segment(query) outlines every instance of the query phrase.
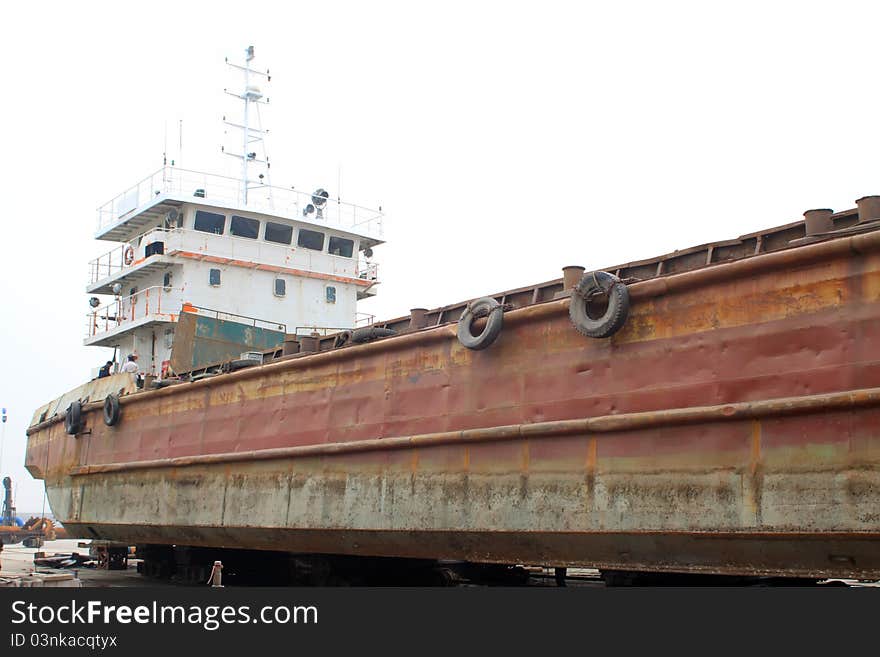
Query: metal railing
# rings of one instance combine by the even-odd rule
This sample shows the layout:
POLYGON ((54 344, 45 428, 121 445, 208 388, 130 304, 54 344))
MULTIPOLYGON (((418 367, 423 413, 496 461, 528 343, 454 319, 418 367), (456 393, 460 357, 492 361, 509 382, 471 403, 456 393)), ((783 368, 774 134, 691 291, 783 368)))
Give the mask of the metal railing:
POLYGON ((241 324, 248 324, 256 328, 258 328, 286 333, 287 329, 285 323, 271 321, 249 316, 197 306, 190 304, 184 304, 182 311, 195 314, 205 317, 210 317, 219 320, 223 320, 232 321, 241 324))
POLYGON ((378 264, 359 260, 357 268, 357 277, 361 279, 373 282, 378 281, 378 264))
POLYGON ((117 272, 127 267, 124 261, 125 250, 128 245, 123 244, 89 262, 89 274, 88 283, 91 284, 108 277, 117 272))
POLYGON ((131 262, 125 263, 125 252, 130 247, 130 243, 123 243, 89 262, 89 276, 88 283, 91 284, 104 279, 135 265, 143 256, 144 248, 154 242, 164 240, 164 234, 181 229, 167 229, 160 227, 154 227, 135 237, 131 242, 138 245, 137 249, 132 248, 131 262), (147 236, 153 233, 158 233, 157 239, 149 239, 147 236))
POLYGON ((334 334, 352 330, 358 328, 370 326, 375 323, 375 315, 359 312, 356 313, 354 327, 338 327, 311 325, 296 326, 294 330, 294 334, 299 337, 324 337, 334 334))
POLYGON ((312 325, 296 326, 293 334, 299 337, 326 337, 326 336, 352 330, 351 328, 339 327, 333 327, 312 325))
POLYGON ((379 239, 383 232, 383 214, 379 211, 338 200, 328 199, 321 209, 311 212, 307 217, 303 217, 303 211, 310 205, 314 205, 311 193, 303 192, 288 188, 266 185, 257 185, 248 189, 247 205, 242 203, 240 180, 231 177, 165 166, 141 180, 97 209, 97 232, 113 224, 126 215, 150 202, 154 198, 162 194, 172 195, 197 202, 216 203, 225 207, 245 207, 252 210, 352 231, 379 239))
POLYGON ((155 286, 141 290, 130 296, 118 298, 112 302, 96 308, 87 314, 87 338, 92 338, 144 318, 150 315, 161 314, 176 314, 180 312, 182 301, 180 295, 181 289, 167 288, 160 286, 155 286))
POLYGON ((358 328, 362 327, 369 326, 375 323, 375 315, 361 312, 356 313, 355 327, 358 328))

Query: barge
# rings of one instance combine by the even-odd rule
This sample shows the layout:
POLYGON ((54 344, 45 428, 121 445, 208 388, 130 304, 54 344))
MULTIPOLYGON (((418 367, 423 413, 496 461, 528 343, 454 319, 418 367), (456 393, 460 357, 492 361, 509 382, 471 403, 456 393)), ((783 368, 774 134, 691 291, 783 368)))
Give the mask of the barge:
MULTIPOLYGON (((244 152, 242 186, 229 198, 229 181, 167 167, 99 210, 98 238, 121 242, 116 251, 93 264, 88 293, 115 295, 112 302, 90 312, 87 343, 140 353, 145 380, 125 371, 94 379, 37 409, 29 428, 26 467, 45 484, 53 513, 72 535, 153 547, 184 546, 314 554, 599 568, 604 570, 880 580, 880 196, 865 196, 847 211, 809 210, 803 220, 621 266, 565 267, 561 278, 384 321, 359 321, 355 303, 375 293, 378 277, 371 251, 382 243, 380 213, 344 204, 321 193, 266 202, 267 187, 250 187, 247 167, 260 159, 244 152)), ((246 83, 244 105, 260 92, 246 83)))

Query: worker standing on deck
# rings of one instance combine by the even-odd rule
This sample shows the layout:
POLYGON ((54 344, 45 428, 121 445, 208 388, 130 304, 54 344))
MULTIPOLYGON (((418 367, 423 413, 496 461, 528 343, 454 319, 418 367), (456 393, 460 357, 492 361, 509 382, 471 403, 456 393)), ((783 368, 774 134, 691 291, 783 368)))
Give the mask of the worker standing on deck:
POLYGON ((137 362, 138 356, 135 354, 130 354, 126 363, 122 367, 122 371, 124 372, 136 374, 138 373, 139 369, 137 362))

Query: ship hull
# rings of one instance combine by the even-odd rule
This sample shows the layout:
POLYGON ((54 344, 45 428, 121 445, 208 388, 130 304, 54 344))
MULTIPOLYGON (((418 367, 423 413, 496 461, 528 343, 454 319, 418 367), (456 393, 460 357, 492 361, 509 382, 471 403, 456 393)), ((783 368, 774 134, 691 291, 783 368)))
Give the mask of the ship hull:
POLYGON ((471 352, 457 343, 453 324, 372 343, 287 360, 203 381, 124 397, 121 423, 104 427, 98 407, 86 409, 88 433, 73 439, 58 421, 37 423, 29 430, 28 468, 46 480, 52 510, 72 533, 108 540, 292 551, 588 566, 616 569, 828 577, 880 578, 880 237, 872 232, 629 286, 633 304, 625 329, 610 339, 590 341, 568 322, 566 298, 510 311, 498 342, 485 351, 471 352))

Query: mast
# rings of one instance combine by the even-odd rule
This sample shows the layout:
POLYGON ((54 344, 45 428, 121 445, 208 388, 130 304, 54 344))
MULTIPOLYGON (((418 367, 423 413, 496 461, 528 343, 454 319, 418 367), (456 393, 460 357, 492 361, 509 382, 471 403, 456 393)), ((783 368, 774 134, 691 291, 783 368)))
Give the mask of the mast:
POLYGON ((233 153, 222 149, 224 153, 241 160, 240 201, 243 206, 247 205, 249 192, 252 187, 266 186, 270 204, 272 200, 271 185, 269 178, 269 160, 266 153, 265 136, 269 131, 262 128, 259 105, 268 103, 268 99, 263 99, 263 93, 253 80, 262 76, 267 82, 272 80, 268 70, 264 72, 253 69, 250 64, 254 58, 254 46, 247 46, 244 66, 226 60, 227 65, 243 73, 244 87, 240 93, 234 93, 224 89, 225 93, 241 100, 243 104, 241 123, 228 121, 224 115, 223 120, 226 125, 241 131, 241 153, 233 153), (260 172, 256 180, 251 179, 251 165, 259 165, 260 172))

